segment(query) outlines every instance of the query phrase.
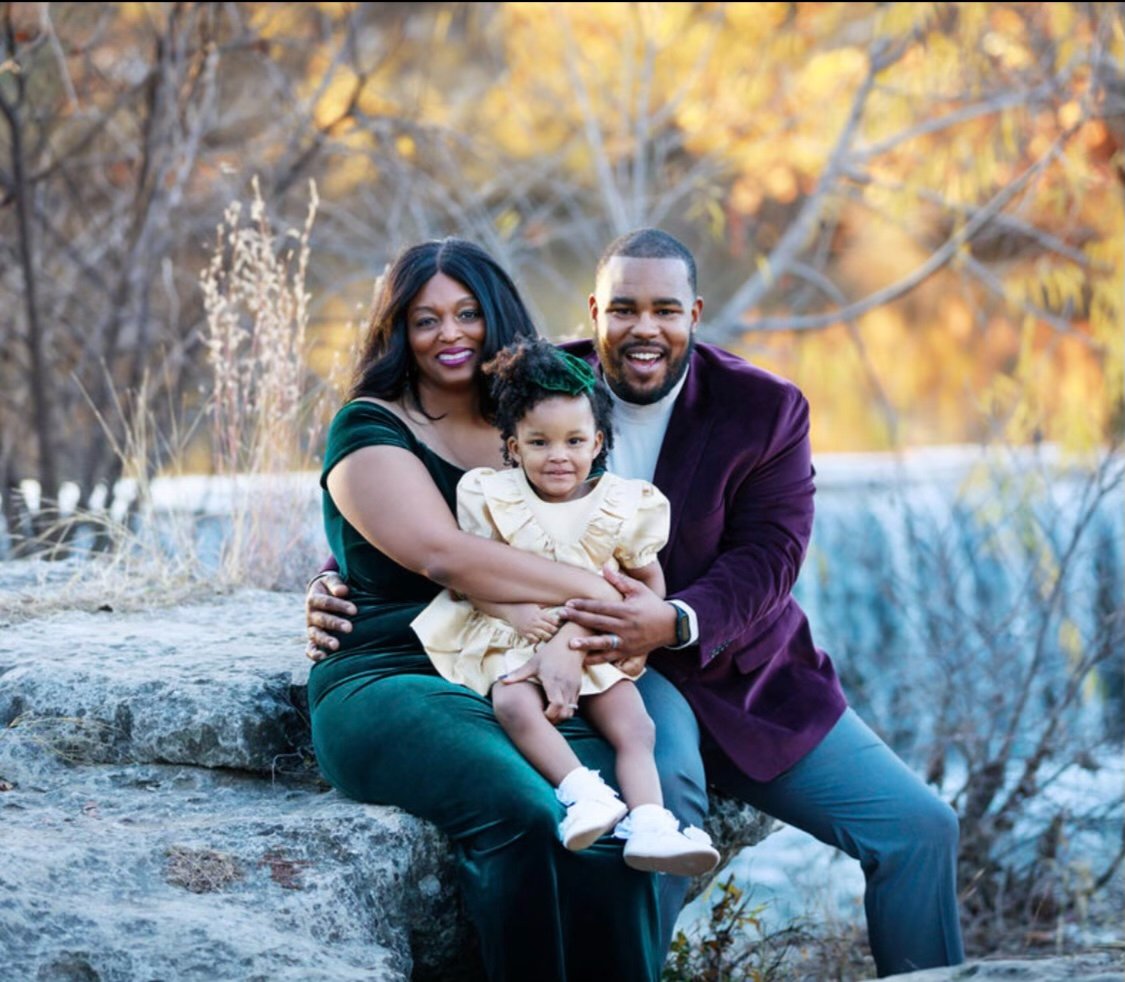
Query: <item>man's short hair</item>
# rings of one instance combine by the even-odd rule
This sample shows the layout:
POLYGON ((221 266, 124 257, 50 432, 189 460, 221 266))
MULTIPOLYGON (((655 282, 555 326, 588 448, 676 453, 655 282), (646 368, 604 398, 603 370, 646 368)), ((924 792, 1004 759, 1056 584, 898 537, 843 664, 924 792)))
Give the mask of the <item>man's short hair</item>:
POLYGON ((606 248, 598 262, 596 269, 596 276, 600 274, 605 265, 614 257, 646 259, 660 259, 671 258, 683 261, 687 269, 690 287, 693 297, 697 295, 697 270, 693 255, 679 240, 665 231, 655 228, 642 228, 621 235, 606 248))

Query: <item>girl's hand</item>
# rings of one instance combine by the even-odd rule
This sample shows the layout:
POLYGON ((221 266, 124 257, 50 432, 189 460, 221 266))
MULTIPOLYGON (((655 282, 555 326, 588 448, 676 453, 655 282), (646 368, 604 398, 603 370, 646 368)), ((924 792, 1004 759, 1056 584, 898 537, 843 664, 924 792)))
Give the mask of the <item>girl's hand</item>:
POLYGON ((622 658, 614 662, 616 668, 624 674, 633 679, 640 677, 643 673, 645 669, 647 661, 647 655, 635 655, 622 658))
POLYGON ((551 640, 559 630, 561 619, 557 607, 544 607, 531 603, 504 604, 503 618, 525 639, 534 643, 545 643, 551 640))

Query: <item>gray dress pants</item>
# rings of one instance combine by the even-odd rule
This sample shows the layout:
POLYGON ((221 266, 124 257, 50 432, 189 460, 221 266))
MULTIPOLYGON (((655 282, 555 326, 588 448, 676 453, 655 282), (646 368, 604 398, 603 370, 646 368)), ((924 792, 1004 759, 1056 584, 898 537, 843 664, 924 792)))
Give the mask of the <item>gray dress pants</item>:
MULTIPOLYGON (((879 976, 960 963, 964 958, 957 907, 956 866, 959 829, 955 813, 849 708, 819 745, 786 772, 767 782, 753 781, 706 738, 700 752, 700 729, 687 702, 662 675, 651 669, 637 682, 657 732, 656 753, 667 805, 685 824, 702 824, 706 806, 704 788, 708 784, 838 848, 859 861, 866 878, 865 907, 870 943, 879 976)), ((688 885, 682 878, 661 877, 661 929, 669 939, 688 885)))

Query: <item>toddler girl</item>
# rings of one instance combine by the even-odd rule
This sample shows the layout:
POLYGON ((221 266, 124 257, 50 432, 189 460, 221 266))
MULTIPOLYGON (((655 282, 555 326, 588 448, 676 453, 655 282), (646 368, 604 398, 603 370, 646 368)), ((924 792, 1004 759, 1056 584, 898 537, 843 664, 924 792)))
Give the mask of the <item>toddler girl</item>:
MULTIPOLYGON (((484 467, 468 471, 458 485, 458 519, 462 529, 598 573, 606 563, 615 564, 663 597, 664 577, 655 557, 669 536, 668 500, 647 481, 621 479, 602 470, 612 440, 610 395, 586 363, 540 339, 505 349, 483 370, 491 376, 506 461, 516 466, 498 472, 484 467)), ((712 870, 720 858, 705 833, 692 827, 681 832, 676 818, 664 808, 653 752, 654 728, 632 679, 644 669, 625 663, 586 666, 578 700, 583 716, 614 746, 616 774, 625 802, 595 772, 583 767, 565 739, 545 715, 543 689, 533 681, 506 683, 499 680, 532 658, 538 644, 550 639, 558 627, 557 615, 534 604, 498 604, 470 601, 444 590, 411 624, 436 668, 445 678, 491 696, 498 721, 521 752, 556 787, 556 795, 567 808, 559 834, 567 849, 582 850, 613 828, 625 840, 625 863, 638 869, 694 876, 712 870)))

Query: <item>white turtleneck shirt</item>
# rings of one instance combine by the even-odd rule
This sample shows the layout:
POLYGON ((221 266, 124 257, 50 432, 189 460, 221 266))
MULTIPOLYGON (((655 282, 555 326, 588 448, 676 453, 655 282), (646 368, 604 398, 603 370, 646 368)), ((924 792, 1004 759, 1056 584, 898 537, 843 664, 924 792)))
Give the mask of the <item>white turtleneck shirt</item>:
MULTIPOLYGON (((646 405, 638 405, 623 400, 610 388, 614 406, 613 426, 614 434, 614 445, 608 456, 607 469, 616 475, 652 482, 661 448, 674 405, 686 381, 686 373, 672 390, 657 402, 646 405)), ((693 609, 683 601, 671 599, 670 603, 687 613, 690 627, 690 638, 687 645, 697 642, 699 635, 697 618, 693 609)))

